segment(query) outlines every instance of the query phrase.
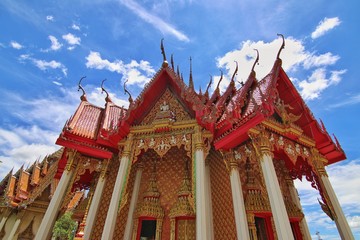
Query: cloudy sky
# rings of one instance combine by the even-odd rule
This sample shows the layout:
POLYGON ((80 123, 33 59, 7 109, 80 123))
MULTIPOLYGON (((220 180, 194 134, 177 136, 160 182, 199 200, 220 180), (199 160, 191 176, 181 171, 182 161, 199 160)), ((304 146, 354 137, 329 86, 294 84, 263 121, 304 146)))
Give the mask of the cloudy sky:
MULTIPOLYGON (((28 164, 56 150, 54 143, 65 122, 75 110, 81 94, 77 90, 77 83, 82 76, 88 76, 83 82, 89 101, 99 106, 104 106, 105 96, 100 93, 100 82, 106 78, 105 87, 118 105, 127 105, 122 86, 127 78, 130 91, 135 97, 161 66, 162 58, 159 47, 160 39, 163 38, 168 59, 173 52, 175 61, 186 80, 189 75, 189 58, 192 57, 193 73, 196 88, 205 89, 211 74, 216 82, 219 78, 220 70, 224 71, 226 78, 222 85, 223 89, 235 69, 235 59, 239 64, 238 82, 245 80, 253 64, 256 48, 260 53, 260 62, 255 68, 258 79, 265 75, 273 63, 281 43, 276 34, 281 32, 286 38, 286 46, 281 55, 284 68, 316 117, 322 119, 330 134, 335 133, 347 155, 347 160, 326 168, 356 238, 360 239, 360 152, 359 144, 360 88, 359 84, 360 68, 356 58, 360 53, 358 45, 360 16, 357 12, 360 7, 359 1, 315 0, 311 1, 207 0, 152 0, 37 1, 33 3, 26 1, 1 0, 0 5, 0 162, 0 175, 1 179, 13 166, 16 170, 23 164, 28 164)), ((297 183, 311 233, 316 240, 318 230, 322 239, 339 239, 335 225, 320 209, 317 203, 318 193, 306 183, 297 183)))

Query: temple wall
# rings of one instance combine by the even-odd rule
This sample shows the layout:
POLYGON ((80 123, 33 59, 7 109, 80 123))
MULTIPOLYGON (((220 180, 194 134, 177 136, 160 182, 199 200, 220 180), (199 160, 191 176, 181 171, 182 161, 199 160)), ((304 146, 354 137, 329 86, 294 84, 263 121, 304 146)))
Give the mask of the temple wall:
POLYGON ((120 163, 117 157, 112 159, 111 159, 108 167, 109 171, 108 175, 106 176, 106 180, 105 185, 100 203, 100 207, 98 212, 96 216, 95 225, 92 231, 91 238, 91 239, 95 240, 97 239, 101 239, 101 237, 106 218, 111 198, 118 170, 120 163))
POLYGON ((209 162, 210 166, 210 170, 212 202, 213 215, 214 235, 214 239, 225 239, 229 240, 233 239, 237 239, 236 235, 235 220, 233 209, 232 196, 231 190, 230 179, 229 174, 224 163, 221 159, 217 158, 212 158, 209 162))

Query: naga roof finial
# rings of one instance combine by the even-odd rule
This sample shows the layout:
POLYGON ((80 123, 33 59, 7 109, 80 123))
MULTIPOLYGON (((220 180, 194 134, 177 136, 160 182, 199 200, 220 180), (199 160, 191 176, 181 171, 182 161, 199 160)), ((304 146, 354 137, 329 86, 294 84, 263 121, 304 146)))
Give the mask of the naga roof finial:
POLYGON ((216 88, 216 91, 220 89, 219 88, 220 84, 223 79, 223 72, 220 68, 221 76, 216 88))
POLYGON ((238 71, 238 62, 237 61, 233 61, 236 63, 236 67, 232 77, 231 79, 231 83, 234 83, 234 79, 238 71))
POLYGON ((112 102, 107 91, 106 90, 103 86, 104 82, 108 79, 105 78, 102 82, 101 85, 101 89, 102 89, 101 93, 105 92, 106 94, 106 96, 105 101, 108 102, 112 102))
POLYGON ((258 64, 259 64, 259 53, 258 49, 253 49, 257 52, 257 56, 253 65, 252 68, 251 72, 254 72, 255 65, 258 64))
POLYGON ((208 84, 206 89, 205 94, 208 95, 208 91, 212 83, 213 77, 212 79, 212 75, 210 75, 210 80, 208 84))
POLYGON ((165 51, 163 43, 164 38, 161 39, 161 44, 160 49, 161 47, 161 53, 163 56, 163 63, 162 65, 164 68, 168 66, 168 61, 167 63, 165 51))
POLYGON ((283 35, 281 34, 277 34, 277 36, 281 36, 282 38, 282 44, 279 50, 277 55, 277 59, 280 59, 280 54, 283 48, 284 50, 285 46, 285 40, 283 35))
POLYGON ((190 70, 189 83, 189 87, 194 90, 194 86, 192 74, 192 59, 190 56, 190 70))
POLYGON ((85 76, 84 76, 79 80, 78 87, 78 91, 82 90, 82 96, 79 98, 83 101, 87 101, 86 94, 84 89, 81 84, 82 80, 87 77, 85 76))
POLYGON ((174 70, 174 65, 173 54, 171 54, 171 65, 173 72, 174 70))
POLYGON ((126 83, 128 82, 128 78, 124 83, 124 90, 125 94, 128 94, 129 95, 129 99, 128 99, 130 104, 134 103, 133 102, 133 101, 132 97, 130 93, 126 88, 126 83))

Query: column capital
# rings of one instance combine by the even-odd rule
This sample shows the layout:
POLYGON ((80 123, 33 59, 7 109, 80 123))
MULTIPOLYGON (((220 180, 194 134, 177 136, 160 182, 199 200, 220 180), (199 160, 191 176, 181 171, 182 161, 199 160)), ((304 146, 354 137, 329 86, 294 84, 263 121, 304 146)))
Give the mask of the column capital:
POLYGON ((270 133, 266 131, 265 127, 260 125, 256 128, 250 129, 248 134, 251 140, 257 155, 261 156, 266 155, 272 156, 273 146, 273 145, 270 140, 270 133))
POLYGON ((65 169, 68 171, 70 171, 74 169, 76 164, 75 165, 75 160, 77 156, 77 151, 73 149, 67 149, 66 156, 67 154, 67 163, 65 169))
POLYGON ((226 151, 221 151, 221 153, 223 156, 223 160, 225 164, 227 169, 229 172, 230 173, 233 169, 238 170, 239 165, 239 161, 241 158, 241 154, 237 151, 230 150, 226 151))
POLYGON ((104 180, 108 172, 108 168, 110 161, 110 159, 104 159, 103 162, 100 175, 100 179, 103 180, 104 180))
POLYGON ((196 131, 194 132, 193 137, 195 146, 195 150, 202 150, 204 149, 204 145, 202 133, 201 128, 200 126, 195 126, 194 130, 196 131))
POLYGON ((133 134, 131 133, 127 136, 126 140, 120 142, 119 145, 119 149, 121 153, 121 156, 119 153, 119 161, 120 161, 122 157, 130 157, 132 147, 133 143, 133 134), (121 150, 122 147, 122 152, 121 150))
POLYGON ((324 164, 328 163, 327 162, 327 161, 320 153, 316 148, 311 148, 311 151, 312 163, 315 169, 314 170, 318 173, 319 177, 324 176, 328 177, 327 172, 326 172, 324 164))

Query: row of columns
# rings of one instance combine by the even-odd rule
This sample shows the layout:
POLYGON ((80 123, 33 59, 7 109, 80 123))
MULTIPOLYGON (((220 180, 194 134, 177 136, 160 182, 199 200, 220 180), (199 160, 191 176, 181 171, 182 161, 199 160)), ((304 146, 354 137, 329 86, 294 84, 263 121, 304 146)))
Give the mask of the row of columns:
MULTIPOLYGON (((196 129, 194 136, 195 150, 194 158, 195 164, 196 196, 196 239, 214 239, 213 233, 212 218, 210 177, 210 169, 205 163, 205 156, 202 136, 200 130, 196 129)), ((279 239, 294 239, 285 205, 280 188, 273 163, 270 145, 267 139, 262 139, 258 138, 258 154, 260 158, 260 163, 265 183, 269 198, 277 235, 279 239)), ((119 206, 130 162, 131 137, 125 145, 120 160, 120 164, 102 235, 101 239, 105 240, 112 239, 117 217, 119 212, 119 206)), ((230 167, 230 179, 236 226, 237 239, 250 239, 248 223, 241 183, 236 159, 232 156, 226 155, 230 167)), ((73 173, 73 163, 75 156, 75 152, 69 152, 67 167, 62 175, 58 186, 43 219, 35 238, 37 240, 48 239, 62 200, 73 173)), ((336 214, 336 223, 342 239, 354 239, 348 224, 329 181, 326 174, 322 174, 321 179, 325 191, 327 192, 336 214)), ((92 227, 94 226, 96 214, 99 208, 101 196, 105 185, 105 176, 101 176, 97 184, 90 207, 84 233, 84 239, 90 239, 92 227)), ((124 235, 124 239, 130 239, 133 227, 133 219, 141 181, 142 171, 142 167, 138 167, 136 174, 134 186, 124 235)), ((306 238, 310 238, 310 234, 308 230, 305 218, 301 224, 306 238)), ((298 197, 293 197, 297 205, 301 207, 298 197)), ((4 225, 4 218, 0 221, 0 226, 4 225)), ((297 196, 295 188, 292 194, 297 196)))

